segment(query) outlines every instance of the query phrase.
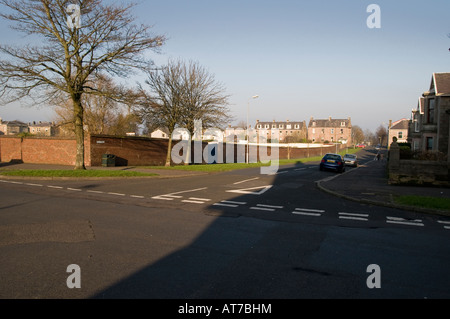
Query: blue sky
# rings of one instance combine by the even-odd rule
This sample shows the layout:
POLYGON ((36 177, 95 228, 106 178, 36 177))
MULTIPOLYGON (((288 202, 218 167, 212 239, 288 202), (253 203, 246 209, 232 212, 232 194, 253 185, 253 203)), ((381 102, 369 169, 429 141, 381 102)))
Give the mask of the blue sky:
MULTIPOLYGON (((139 0, 135 14, 140 22, 153 25, 153 31, 157 34, 164 34, 169 38, 160 55, 149 53, 158 66, 165 64, 170 57, 197 61, 215 75, 216 80, 222 83, 230 96, 230 109, 237 122, 246 120, 248 98, 258 94, 260 98, 250 102, 250 121, 253 125, 257 119, 263 121, 296 121, 309 120, 311 116, 318 118, 352 118, 353 124, 374 131, 379 125, 409 117, 411 109, 417 106, 417 99, 429 88, 432 72, 450 72, 450 18, 450 0, 413 1, 409 0, 370 1, 354 0, 320 0, 314 1, 292 0, 271 1, 263 0, 220 1, 214 0, 139 0), (370 4, 378 4, 381 9, 381 29, 369 29, 366 22, 370 14, 365 11, 370 4)), ((4 119, 20 119, 26 121, 51 119, 52 111, 44 107, 23 108, 16 105, 0 106, 0 116, 4 119)), ((131 80, 142 81, 141 76, 131 80)), ((7 36, 3 32, 0 38, 7 36)))

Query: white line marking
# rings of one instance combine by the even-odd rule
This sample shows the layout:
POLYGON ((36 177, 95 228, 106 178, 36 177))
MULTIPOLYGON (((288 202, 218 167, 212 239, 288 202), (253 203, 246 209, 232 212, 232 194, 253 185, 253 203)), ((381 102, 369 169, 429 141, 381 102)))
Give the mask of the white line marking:
POLYGON ((222 203, 217 203, 213 204, 213 206, 218 206, 229 207, 236 208, 240 206, 236 205, 222 203))
POLYGON ((152 199, 161 200, 172 201, 175 199, 171 198, 169 198, 158 196, 154 196, 156 197, 152 197, 152 199))
POLYGON ((305 212, 320 213, 325 213, 325 210, 321 210, 309 209, 297 208, 294 210, 299 211, 305 212))
POLYGON ((107 194, 117 196, 125 196, 127 195, 120 193, 116 193, 110 192, 107 194))
POLYGON ((269 205, 257 204, 258 207, 262 207, 276 209, 282 209, 285 207, 283 206, 275 206, 269 205))
POLYGON ((252 207, 249 209, 253 210, 257 210, 266 211, 274 212, 276 210, 274 209, 259 207, 252 207))
POLYGON ((102 191, 97 191, 89 190, 86 192, 91 193, 100 194, 104 194, 104 192, 102 191))
POLYGON ((307 170, 307 168, 302 168, 298 169, 293 170, 295 171, 300 171, 307 170))
POLYGON ((228 201, 221 201, 221 203, 233 204, 238 205, 244 205, 248 204, 246 202, 242 202, 228 201))
POLYGON ((449 224, 450 226, 450 221, 440 221, 439 219, 438 223, 443 224, 449 224))
POLYGON ((191 192, 195 192, 203 190, 205 190, 208 188, 206 187, 202 188, 201 188, 190 190, 178 192, 165 195, 160 195, 163 196, 168 196, 182 194, 191 192))
POLYGON ((188 199, 190 199, 191 200, 196 201, 200 201, 207 202, 212 200, 210 199, 198 198, 192 197, 188 199))
POLYGON ((145 197, 143 196, 134 195, 130 195, 130 197, 135 198, 141 199, 145 199, 145 197))
POLYGON ((394 217, 389 217, 388 215, 387 219, 387 223, 400 224, 412 226, 425 226, 422 222, 422 220, 406 220, 402 218, 394 217))
POLYGON ((168 195, 162 195, 159 197, 167 197, 171 198, 180 199, 184 197, 182 196, 168 195))
POLYGON ((273 187, 273 185, 268 185, 270 186, 263 186, 250 188, 237 190, 230 190, 226 192, 233 193, 243 194, 258 195, 262 195, 273 187), (254 190, 261 190, 259 191, 252 191, 254 190))
POLYGON ((339 216, 340 219, 354 220, 361 221, 368 221, 368 219, 366 218, 361 217, 345 216, 339 216))
POLYGON ((49 185, 51 186, 47 186, 48 188, 57 189, 63 189, 63 187, 57 186, 53 186, 49 185))
POLYGON ((293 212, 292 213, 292 214, 301 215, 307 216, 320 217, 323 215, 319 213, 302 212, 300 211, 295 211, 293 212))
POLYGON ((79 189, 67 188, 67 190, 72 191, 80 192, 83 190, 79 189))
POLYGON ((364 214, 348 213, 342 212, 338 214, 340 215, 339 218, 342 219, 354 220, 363 221, 368 221, 369 214, 364 214))
POLYGON ((43 187, 43 185, 39 184, 26 183, 25 185, 30 186, 39 187, 43 187))
POLYGON ((450 226, 444 226, 444 229, 449 230, 450 230, 450 226))
POLYGON ((251 178, 253 179, 248 179, 246 180, 234 183, 233 185, 237 185, 252 181, 260 179, 258 178, 251 178))
POLYGON ((186 200, 181 201, 184 203, 200 204, 204 204, 206 203, 202 201, 186 200))

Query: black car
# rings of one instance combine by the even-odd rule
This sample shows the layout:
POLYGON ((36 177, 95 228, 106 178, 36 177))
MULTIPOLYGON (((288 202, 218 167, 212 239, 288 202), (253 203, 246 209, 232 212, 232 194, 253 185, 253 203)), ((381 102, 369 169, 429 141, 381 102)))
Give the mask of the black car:
POLYGON ((338 154, 333 154, 329 153, 331 154, 326 154, 321 161, 320 165, 320 169, 321 171, 326 170, 332 170, 336 171, 340 173, 345 172, 345 164, 344 160, 342 156, 338 154))

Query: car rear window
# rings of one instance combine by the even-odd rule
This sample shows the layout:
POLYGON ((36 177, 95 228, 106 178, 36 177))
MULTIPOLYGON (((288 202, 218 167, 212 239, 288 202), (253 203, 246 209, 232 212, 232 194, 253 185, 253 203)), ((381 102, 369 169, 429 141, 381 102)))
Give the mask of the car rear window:
POLYGON ((326 158, 332 160, 341 160, 341 157, 338 155, 327 155, 326 158))

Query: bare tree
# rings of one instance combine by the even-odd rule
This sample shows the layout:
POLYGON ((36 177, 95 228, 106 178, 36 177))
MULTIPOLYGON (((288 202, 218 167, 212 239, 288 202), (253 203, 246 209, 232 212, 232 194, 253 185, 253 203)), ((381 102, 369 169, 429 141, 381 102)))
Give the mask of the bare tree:
POLYGON ((378 140, 378 143, 381 145, 387 145, 388 133, 386 127, 382 125, 381 125, 376 129, 376 133, 375 134, 378 140))
POLYGON ((206 68, 202 67, 199 63, 190 61, 189 63, 179 61, 174 64, 182 70, 182 82, 183 94, 182 105, 183 109, 181 123, 184 128, 188 129, 192 137, 195 127, 195 121, 201 120, 204 128, 219 128, 224 129, 232 119, 229 114, 228 103, 229 96, 225 94, 225 89, 223 85, 215 80, 215 76, 208 72, 206 68))
POLYGON ((353 143, 355 144, 359 144, 364 142, 365 140, 365 136, 364 132, 360 126, 355 125, 352 127, 353 143))
MULTIPOLYGON (((131 98, 136 97, 136 93, 129 90, 120 95, 127 96, 127 100, 117 101, 105 95, 99 95, 85 94, 82 98, 82 103, 84 106, 84 123, 85 131, 90 134, 123 135, 130 132, 136 132, 138 123, 137 118, 133 112, 130 103, 134 104, 131 98)), ((71 99, 66 99, 57 105, 55 109, 56 116, 55 121, 59 126, 61 131, 67 136, 70 131, 75 136, 75 122, 72 103, 71 99)), ((104 92, 118 92, 125 89, 115 84, 111 77, 102 76, 98 78, 94 86, 96 90, 104 92)))
POLYGON ((166 128, 169 133, 169 145, 167 153, 166 166, 171 165, 172 134, 178 126, 189 130, 191 138, 194 133, 195 122, 201 120, 204 128, 223 127, 231 118, 228 113, 228 96, 224 94, 224 89, 222 85, 216 82, 213 76, 197 63, 170 60, 167 65, 160 70, 150 70, 146 82, 149 88, 148 92, 141 87, 141 92, 144 97, 141 110, 141 114, 148 126, 166 128))
POLYGON ((105 73, 121 77, 129 76, 135 71, 148 68, 150 61, 143 56, 147 50, 155 50, 164 43, 165 37, 151 35, 149 26, 135 24, 135 18, 130 14, 134 4, 119 5, 115 4, 104 4, 102 0, 77 0, 75 6, 70 0, 0 0, 0 4, 7 8, 0 13, 0 17, 13 23, 12 29, 25 34, 37 37, 40 41, 40 45, 12 46, 1 44, 0 50, 7 58, 0 60, 0 95, 6 103, 29 97, 33 98, 39 103, 52 101, 56 98, 68 97, 72 104, 77 146, 75 169, 85 169, 84 160, 84 114, 83 95, 88 94, 117 99, 124 99, 119 92, 100 89, 94 85, 98 77, 105 73))

